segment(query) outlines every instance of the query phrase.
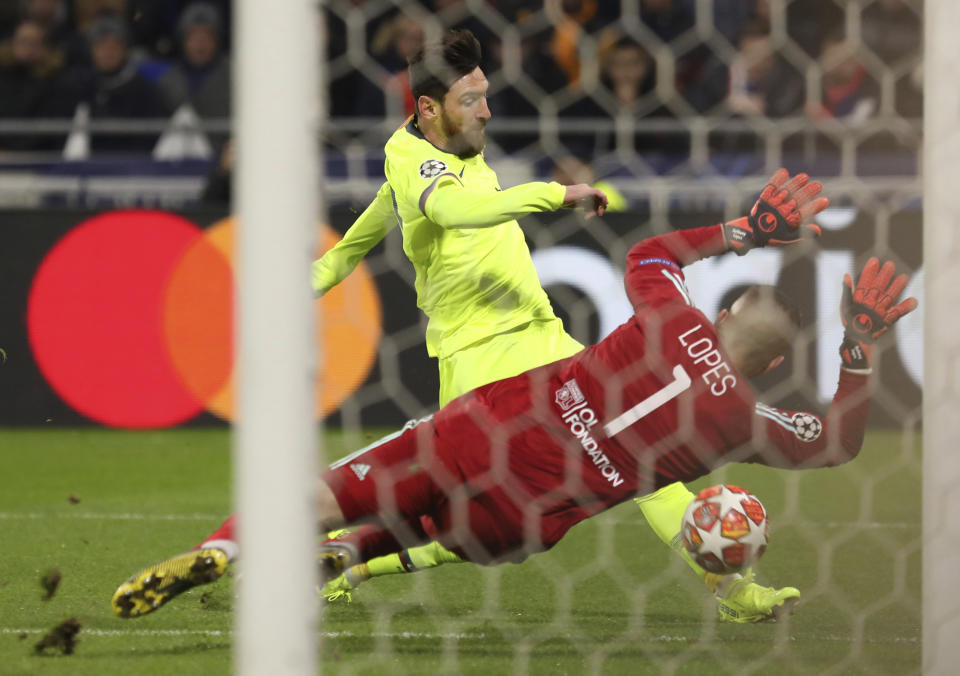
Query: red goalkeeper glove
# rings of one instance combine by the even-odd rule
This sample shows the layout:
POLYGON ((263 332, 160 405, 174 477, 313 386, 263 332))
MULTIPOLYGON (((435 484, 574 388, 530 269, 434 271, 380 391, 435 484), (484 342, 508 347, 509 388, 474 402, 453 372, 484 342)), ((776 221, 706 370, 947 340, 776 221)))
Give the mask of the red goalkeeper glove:
POLYGON ((818 182, 809 182, 809 176, 804 173, 798 174, 788 181, 789 173, 781 168, 771 178, 747 217, 740 218, 723 225, 724 238, 730 250, 741 256, 756 247, 789 245, 801 241, 805 230, 813 236, 819 236, 822 232, 819 226, 805 221, 825 209, 829 204, 827 197, 817 197, 823 186, 818 182))
POLYGON ((840 351, 843 366, 851 370, 869 370, 872 357, 872 344, 885 333, 894 323, 917 307, 917 300, 912 297, 896 303, 907 284, 908 276, 902 273, 894 279, 895 265, 892 261, 886 261, 882 266, 875 256, 866 262, 855 288, 850 274, 844 275, 844 284, 841 308, 841 317, 845 328, 844 339, 840 351))

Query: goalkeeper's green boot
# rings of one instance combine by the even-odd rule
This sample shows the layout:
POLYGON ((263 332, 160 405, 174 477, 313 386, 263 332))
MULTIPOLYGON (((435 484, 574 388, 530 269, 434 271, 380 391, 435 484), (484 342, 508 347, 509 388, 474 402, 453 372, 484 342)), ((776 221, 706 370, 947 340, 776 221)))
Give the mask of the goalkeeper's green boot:
POLYGON ((775 621, 790 614, 801 596, 799 590, 792 587, 786 587, 779 589, 761 586, 753 582, 754 576, 753 570, 748 570, 743 577, 730 582, 722 595, 717 596, 718 610, 721 621, 740 623, 752 623, 766 621, 775 621))
POLYGON ((136 573, 118 588, 113 596, 111 604, 115 614, 123 618, 138 617, 149 613, 159 608, 178 595, 196 586, 212 582, 220 578, 228 567, 228 556, 220 549, 208 548, 192 551, 172 557, 148 567, 136 573))

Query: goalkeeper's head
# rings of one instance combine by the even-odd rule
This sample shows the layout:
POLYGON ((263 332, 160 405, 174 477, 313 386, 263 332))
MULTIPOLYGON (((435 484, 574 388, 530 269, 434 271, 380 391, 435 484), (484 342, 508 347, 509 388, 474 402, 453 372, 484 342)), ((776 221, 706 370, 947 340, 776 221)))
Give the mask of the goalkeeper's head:
POLYGON ((447 30, 439 42, 428 43, 409 60, 409 77, 414 100, 418 125, 428 140, 439 147, 462 158, 472 157, 480 153, 485 145, 485 127, 490 114, 486 98, 488 82, 480 67, 481 51, 479 42, 469 30, 447 30))
POLYGON ((781 363, 800 331, 801 319, 799 312, 793 302, 774 287, 765 285, 755 285, 750 287, 734 301, 729 310, 721 310, 715 324, 723 348, 729 354, 735 368, 747 377, 757 376, 774 368, 781 363))

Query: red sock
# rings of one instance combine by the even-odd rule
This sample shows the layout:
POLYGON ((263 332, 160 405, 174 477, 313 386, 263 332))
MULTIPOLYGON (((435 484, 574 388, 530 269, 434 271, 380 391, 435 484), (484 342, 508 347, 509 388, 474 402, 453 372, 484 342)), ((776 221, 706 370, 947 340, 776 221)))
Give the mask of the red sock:
POLYGON ((227 518, 225 522, 209 536, 204 539, 202 543, 194 547, 194 549, 199 549, 204 543, 215 540, 223 540, 236 542, 236 539, 234 526, 236 515, 234 514, 227 518))

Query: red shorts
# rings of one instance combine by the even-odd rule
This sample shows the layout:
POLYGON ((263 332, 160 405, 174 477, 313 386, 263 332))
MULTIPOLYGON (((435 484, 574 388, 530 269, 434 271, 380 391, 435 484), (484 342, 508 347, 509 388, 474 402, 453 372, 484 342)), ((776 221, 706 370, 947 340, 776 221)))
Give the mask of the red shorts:
POLYGON ((456 437, 440 432, 432 417, 410 422, 402 430, 334 463, 322 477, 333 492, 348 523, 375 522, 392 530, 401 542, 413 536, 410 524, 425 516, 432 520, 437 532, 428 534, 466 560, 484 564, 523 560, 531 553, 548 549, 573 525, 587 516, 575 504, 566 509, 547 509, 513 475, 495 471, 487 437, 480 425, 467 415, 458 415, 451 421, 449 407, 441 414, 445 419, 442 429, 456 429, 456 437))

